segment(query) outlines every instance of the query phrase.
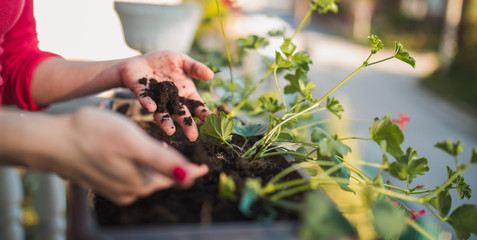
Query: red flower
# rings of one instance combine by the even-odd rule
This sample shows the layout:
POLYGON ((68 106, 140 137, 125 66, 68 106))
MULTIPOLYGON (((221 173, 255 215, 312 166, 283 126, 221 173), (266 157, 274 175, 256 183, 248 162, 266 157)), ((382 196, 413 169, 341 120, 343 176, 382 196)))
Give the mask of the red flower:
POLYGON ((404 131, 406 122, 409 122, 410 120, 410 118, 405 114, 400 113, 398 114, 399 118, 398 119, 392 118, 392 122, 397 123, 395 124, 399 124, 400 128, 404 131))
POLYGON ((409 219, 410 219, 414 221, 416 220, 417 216, 422 216, 426 214, 426 211, 424 209, 416 213, 416 210, 412 209, 410 212, 409 217, 408 215, 409 219))
POLYGON ((240 5, 238 0, 223 0, 224 5, 225 5, 231 9, 231 10, 236 11, 240 10, 240 6, 238 5, 240 5))

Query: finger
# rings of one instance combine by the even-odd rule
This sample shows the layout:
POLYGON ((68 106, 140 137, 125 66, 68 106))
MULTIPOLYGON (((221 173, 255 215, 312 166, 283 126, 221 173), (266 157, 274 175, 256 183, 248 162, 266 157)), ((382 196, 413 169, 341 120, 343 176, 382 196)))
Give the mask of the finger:
POLYGON ((153 116, 155 120, 164 132, 169 136, 173 135, 175 133, 176 129, 172 119, 168 113, 154 113, 153 116))
POLYGON ((185 72, 190 76, 193 78, 201 80, 209 80, 213 78, 214 74, 212 70, 210 69, 205 65, 197 61, 196 61, 189 57, 185 55, 183 55, 182 67, 184 71, 185 72))
POLYGON ((209 170, 208 166, 204 164, 201 165, 189 164, 188 169, 188 174, 191 176, 185 180, 182 184, 181 186, 185 187, 189 187, 193 184, 194 180, 207 174, 209 170))
POLYGON ((150 180, 148 184, 142 189, 140 194, 137 196, 141 197, 145 197, 159 190, 167 189, 168 188, 172 187, 175 183, 174 179, 156 172, 154 174, 150 176, 150 180))
MULTIPOLYGON (((204 104, 198 106, 194 109, 194 113, 200 120, 205 121, 205 117, 209 114, 212 113, 208 107, 204 104)), ((191 94, 190 93, 189 99, 190 99, 203 103, 203 101, 197 91, 191 94)))
POLYGON ((182 106, 181 110, 182 110, 186 113, 183 115, 174 114, 173 116, 176 122, 180 125, 184 132, 186 136, 191 142, 195 141, 198 137, 198 132, 196 124, 191 115, 188 109, 184 106, 182 106))
POLYGON ((133 91, 140 103, 140 104, 150 112, 155 112, 157 108, 156 104, 149 96, 145 95, 147 84, 147 80, 146 78, 142 78, 131 84, 126 84, 127 87, 133 91))

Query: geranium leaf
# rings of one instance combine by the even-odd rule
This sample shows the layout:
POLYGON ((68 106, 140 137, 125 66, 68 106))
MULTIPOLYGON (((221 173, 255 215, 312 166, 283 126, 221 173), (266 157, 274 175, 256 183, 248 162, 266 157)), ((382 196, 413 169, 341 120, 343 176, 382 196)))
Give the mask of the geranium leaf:
POLYGON ((430 203, 434 208, 438 210, 442 218, 448 217, 447 216, 450 210, 452 203, 452 199, 449 189, 445 189, 445 190, 439 193, 435 198, 431 199, 430 203))
POLYGON ((330 99, 329 96, 326 101, 326 107, 329 111, 335 115, 341 120, 342 114, 344 111, 343 107, 340 104, 338 100, 334 98, 334 97, 330 99))
POLYGON ((380 145, 382 141, 386 141, 386 152, 387 152, 396 158, 404 154, 400 146, 404 140, 404 136, 400 128, 395 124, 391 120, 390 116, 386 115, 381 118, 375 118, 372 125, 369 129, 371 135, 371 139, 380 145))
POLYGON ((428 163, 426 158, 421 158, 417 159, 417 152, 413 148, 409 147, 404 155, 397 158, 395 162, 393 162, 389 165, 388 170, 391 175, 401 180, 405 180, 409 179, 409 182, 412 182, 413 178, 414 178, 418 175, 423 175, 429 170, 428 163))
POLYGON ((322 128, 316 127, 315 127, 312 132, 311 137, 311 141, 317 143, 319 148, 319 152, 321 156, 332 157, 336 155, 340 155, 343 156, 352 150, 348 147, 348 146, 334 139, 325 132, 322 128))
POLYGON ((269 44, 267 40, 265 38, 255 35, 250 35, 246 37, 248 38, 240 38, 236 40, 237 44, 240 48, 255 49, 266 46, 269 44))
POLYGON ((304 168, 305 171, 312 177, 314 177, 318 175, 318 171, 316 169, 312 168, 304 168))
POLYGON ((372 46, 372 51, 371 49, 372 54, 376 54, 378 51, 383 49, 383 44, 381 40, 381 39, 378 38, 377 35, 373 34, 371 34, 368 38, 372 46))
POLYGON ((455 143, 451 142, 453 141, 449 139, 444 141, 436 143, 434 146, 444 151, 452 156, 456 157, 461 153, 463 152, 463 148, 462 144, 460 140, 455 143))
POLYGON ((477 205, 469 204, 465 204, 460 206, 452 212, 447 221, 454 229, 459 239, 468 239, 471 234, 477 235, 477 205))
POLYGON ((251 209, 250 209, 254 202, 258 200, 260 197, 261 187, 261 183, 259 179, 257 179, 247 178, 245 181, 245 185, 244 189, 243 194, 240 201, 239 208, 242 213, 247 216, 250 216, 252 213, 251 209))
POLYGON ((288 59, 292 55, 296 48, 296 45, 291 42, 291 38, 286 38, 285 36, 284 41, 280 47, 280 49, 285 55, 288 59))
POLYGON ((284 78, 289 81, 289 85, 285 86, 284 90, 285 94, 287 94, 300 93, 303 97, 307 97, 310 93, 311 95, 311 90, 315 89, 315 86, 313 82, 308 82, 307 78, 307 74, 301 68, 297 68, 294 74, 286 74, 284 78))
POLYGON ((477 147, 474 147, 472 151, 472 154, 470 162, 474 164, 477 164, 477 147))
POLYGON ((276 92, 268 92, 270 93, 265 93, 261 95, 258 99, 258 101, 262 109, 262 111, 274 114, 285 107, 283 105, 279 103, 278 99, 277 94, 276 92))
POLYGON ((234 119, 234 128, 233 133, 237 134, 244 137, 244 138, 248 138, 254 136, 259 136, 265 133, 266 132, 268 127, 262 124, 258 123, 250 123, 245 125, 240 121, 238 119, 234 119))
POLYGON ((309 191, 305 198, 305 205, 303 208, 302 216, 299 229, 300 239, 339 239, 343 236, 351 236, 356 234, 356 231, 348 221, 336 208, 329 199, 326 198, 322 193, 315 191, 309 191))
POLYGON ((217 142, 222 144, 229 140, 231 136, 230 135, 232 132, 234 127, 234 123, 232 118, 228 118, 224 112, 220 112, 220 116, 216 114, 209 114, 205 119, 204 124, 200 127, 200 131, 203 135, 211 137, 217 142))
POLYGON ((275 58, 275 63, 277 67, 277 68, 288 69, 292 68, 293 66, 293 64, 288 60, 283 58, 282 54, 280 52, 276 51, 275 58))
POLYGON ((309 64, 313 63, 308 52, 302 51, 298 51, 292 56, 291 60, 294 65, 298 68, 304 71, 304 72, 308 72, 309 70, 309 64))
POLYGON ((385 239, 397 239, 406 229, 406 223, 405 225, 406 218, 406 214, 401 208, 393 206, 390 202, 384 199, 378 199, 372 204, 371 208, 374 217, 373 221, 375 229, 378 234, 385 239))
POLYGON ((222 172, 219 177, 219 195, 221 198, 228 199, 234 201, 235 201, 236 198, 235 193, 236 188, 235 183, 232 177, 231 176, 227 176, 226 174, 222 172))
MULTIPOLYGON (((459 175, 454 179, 453 183, 455 184, 455 187, 459 194, 461 200, 465 198, 470 199, 472 194, 472 190, 469 185, 469 184, 466 183, 464 179, 465 178, 460 175, 459 175)), ((448 178, 455 174, 455 170, 454 172, 449 166, 447 166, 447 170, 448 178)))
POLYGON ((410 65, 414 68, 416 63, 415 59, 411 57, 409 53, 403 46, 400 42, 395 42, 395 52, 394 57, 410 65))
POLYGON ((316 0, 318 5, 318 12, 322 14, 326 13, 329 11, 336 13, 338 12, 338 7, 337 2, 338 4, 339 0, 316 0))

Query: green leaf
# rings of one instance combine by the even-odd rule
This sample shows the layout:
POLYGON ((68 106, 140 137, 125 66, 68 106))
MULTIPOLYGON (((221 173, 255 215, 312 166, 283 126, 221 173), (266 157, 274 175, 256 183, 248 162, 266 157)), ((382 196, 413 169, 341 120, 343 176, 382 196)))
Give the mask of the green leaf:
POLYGON ((400 42, 395 42, 395 52, 394 57, 410 65, 414 68, 416 63, 415 59, 411 57, 409 53, 403 46, 400 42))
POLYGON ((220 112, 220 116, 216 114, 209 114, 205 119, 204 124, 200 128, 200 132, 205 136, 213 137, 215 141, 222 144, 230 140, 231 136, 229 135, 233 132, 234 123, 232 118, 228 118, 224 112, 220 112))
POLYGON ((295 53, 291 58, 292 63, 298 68, 299 68, 305 72, 308 72, 309 70, 309 64, 313 63, 312 62, 311 58, 309 53, 304 51, 299 51, 295 53))
POLYGON ((318 175, 318 171, 316 169, 312 168, 304 168, 305 171, 312 177, 314 177, 318 175))
POLYGON ((371 209, 373 213, 373 223, 377 234, 386 239, 397 239, 406 230, 406 226, 405 222, 407 217, 405 212, 401 208, 393 206, 390 202, 384 199, 378 199, 372 204, 371 209))
POLYGON ((434 146, 444 151, 452 156, 456 157, 461 153, 463 152, 463 148, 462 144, 460 140, 455 143, 451 142, 453 141, 449 139, 444 141, 436 143, 434 146))
POLYGON ((440 192, 437 196, 430 200, 430 204, 436 209, 439 211, 441 217, 446 218, 450 210, 452 203, 452 198, 448 188, 444 190, 445 191, 440 192))
POLYGON ((343 215, 338 211, 331 201, 324 196, 324 194, 316 191, 310 191, 306 196, 300 223, 299 230, 300 239, 340 239, 345 236, 351 236, 356 235, 356 231, 343 215))
MULTIPOLYGON (((295 150, 295 152, 300 154, 305 155, 307 154, 307 150, 303 147, 299 147, 299 148, 295 150)), ((306 160, 306 158, 301 156, 295 155, 290 155, 298 162, 302 162, 306 160)))
POLYGON ((327 13, 329 11, 336 13, 338 12, 338 7, 337 2, 338 4, 339 0, 316 0, 318 8, 318 12, 321 14, 327 13))
POLYGON ((279 134, 277 139, 275 140, 279 142, 281 141, 285 142, 289 142, 294 140, 294 136, 292 130, 289 129, 282 126, 280 130, 280 134, 279 134))
POLYGON ((404 154, 400 146, 404 140, 404 136, 400 128, 395 124, 391 120, 390 116, 386 115, 381 118, 375 118, 372 125, 369 129, 371 135, 371 139, 379 145, 381 145, 382 140, 386 142, 386 152, 387 152, 396 158, 404 154))
POLYGON ((261 95, 258 99, 258 103, 260 104, 262 111, 270 113, 275 113, 284 108, 284 106, 283 105, 279 103, 278 97, 276 92, 269 92, 261 95))
POLYGON ((248 49, 257 49, 261 47, 267 46, 269 44, 267 40, 265 38, 257 36, 258 35, 250 35, 246 37, 248 38, 240 38, 236 40, 237 45, 241 48, 248 49))
POLYGON ((447 221, 454 229, 459 239, 468 239, 471 234, 477 235, 477 205, 469 204, 465 204, 460 206, 452 212, 447 221))
POLYGON ((277 67, 278 68, 287 69, 291 69, 293 66, 292 62, 286 59, 284 59, 280 52, 276 51, 275 58, 275 63, 277 67))
POLYGON ((208 68, 214 72, 214 74, 217 73, 221 72, 221 70, 212 64, 208 62, 206 62, 202 63, 208 67, 208 68))
POLYGON ((470 162, 473 164, 477 164, 477 147, 474 147, 472 151, 472 154, 470 162))
POLYGON ((292 55, 296 48, 296 45, 291 42, 291 38, 286 38, 285 36, 284 41, 280 47, 280 49, 285 55, 288 59, 292 55))
POLYGON ((260 180, 258 179, 247 178, 245 181, 245 185, 243 194, 240 201, 239 208, 242 213, 247 216, 251 216, 252 214, 251 207, 255 201, 257 201, 260 197, 261 189, 262 189, 260 180))
MULTIPOLYGON (((453 183, 456 185, 454 186, 459 193, 460 199, 464 199, 465 198, 470 199, 472 194, 472 190, 469 185, 465 181, 463 176, 459 175, 454 179, 453 183)), ((449 166, 447 166, 447 170, 448 178, 455 174, 455 170, 454 172, 449 166)))
POLYGON ((371 34, 368 38, 371 43, 372 47, 372 51, 371 49, 372 54, 376 54, 378 51, 383 49, 383 44, 381 40, 381 39, 378 38, 377 35, 373 34, 371 34))
POLYGON ((343 156, 352 150, 348 146, 334 139, 330 136, 329 136, 327 132, 321 128, 317 127, 315 127, 312 132, 311 137, 311 141, 317 143, 318 143, 319 152, 321 156, 330 157, 332 157, 336 155, 340 155, 343 156))
POLYGON ((401 180, 408 180, 410 184, 417 175, 424 175, 428 170, 429 172, 429 167, 427 166, 428 162, 426 158, 421 158, 417 159, 417 152, 411 147, 409 147, 406 152, 406 154, 397 158, 395 162, 392 162, 389 166, 388 170, 391 175, 401 180))
POLYGON ((235 201, 236 197, 235 194, 236 188, 235 183, 232 177, 231 176, 227 176, 224 172, 220 173, 219 182, 219 195, 221 198, 228 199, 234 201, 235 201))
POLYGON ((271 30, 267 32, 267 35, 271 37, 276 37, 283 36, 284 34, 284 29, 278 29, 276 30, 271 30))
POLYGON ((340 104, 338 100, 334 98, 334 97, 330 99, 329 96, 326 101, 326 107, 329 111, 335 115, 341 120, 342 114, 344 111, 343 107, 340 104))
POLYGON ((237 119, 234 119, 234 128, 233 133, 244 137, 245 138, 253 137, 254 136, 258 136, 262 135, 267 131, 268 127, 262 124, 258 123, 251 123, 244 125, 243 126, 242 122, 237 119))
POLYGON ((311 90, 315 89, 316 88, 313 82, 308 82, 306 72, 299 68, 295 69, 295 74, 286 74, 284 78, 290 82, 289 85, 285 86, 284 91, 285 95, 286 94, 300 93, 303 97, 306 97, 311 94, 311 90))

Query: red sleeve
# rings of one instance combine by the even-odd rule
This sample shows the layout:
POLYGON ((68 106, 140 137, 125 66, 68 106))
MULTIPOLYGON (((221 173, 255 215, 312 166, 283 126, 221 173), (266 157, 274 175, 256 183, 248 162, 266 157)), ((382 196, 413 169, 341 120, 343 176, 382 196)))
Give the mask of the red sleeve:
POLYGON ((51 53, 38 50, 38 42, 36 28, 36 24, 33 13, 33 0, 26 0, 24 8, 18 21, 5 35, 3 46, 4 52, 0 57, 0 64, 3 68, 2 77, 4 81, 3 92, 1 102, 5 104, 17 105, 19 108, 31 110, 39 110, 47 106, 39 106, 33 101, 30 90, 33 72, 39 63, 47 58, 58 55, 51 53))

